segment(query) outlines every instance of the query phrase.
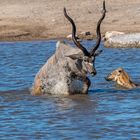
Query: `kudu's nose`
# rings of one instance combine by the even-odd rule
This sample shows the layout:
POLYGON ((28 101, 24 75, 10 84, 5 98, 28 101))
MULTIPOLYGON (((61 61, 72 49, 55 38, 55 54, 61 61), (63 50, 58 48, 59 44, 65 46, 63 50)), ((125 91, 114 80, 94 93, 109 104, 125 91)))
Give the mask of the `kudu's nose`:
POLYGON ((95 70, 91 72, 91 75, 94 76, 97 74, 96 70, 95 70))

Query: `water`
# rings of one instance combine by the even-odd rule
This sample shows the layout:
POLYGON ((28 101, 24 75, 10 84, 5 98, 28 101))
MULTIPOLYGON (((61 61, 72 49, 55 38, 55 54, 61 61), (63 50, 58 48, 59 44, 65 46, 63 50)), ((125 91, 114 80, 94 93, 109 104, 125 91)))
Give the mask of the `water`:
MULTIPOLYGON (((93 139, 106 140, 140 140, 140 87, 132 90, 126 90, 118 88, 112 83, 105 81, 104 77, 113 70, 121 66, 128 72, 136 83, 140 83, 140 49, 107 49, 102 47, 104 52, 96 59, 96 66, 98 74, 93 78, 91 77, 92 84, 88 95, 78 95, 65 97, 41 96, 39 97, 31 96, 29 90, 32 84, 35 75, 39 69, 45 62, 55 51, 55 45, 56 41, 46 41, 42 42, 10 42, 0 43, 0 119, 0 140, 7 140, 11 139, 16 140, 28 140, 32 139, 43 140, 89 140, 93 139)), ((88 47, 92 45, 93 42, 84 42, 88 47)))

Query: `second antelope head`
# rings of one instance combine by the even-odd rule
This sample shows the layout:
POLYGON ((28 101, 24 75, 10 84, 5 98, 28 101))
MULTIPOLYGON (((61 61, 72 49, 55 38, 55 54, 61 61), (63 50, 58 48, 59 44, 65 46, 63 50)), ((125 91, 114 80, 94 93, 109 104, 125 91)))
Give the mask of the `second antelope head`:
POLYGON ((77 55, 78 56, 74 55, 70 57, 73 59, 79 59, 77 60, 82 61, 82 68, 86 73, 88 72, 94 76, 95 74, 96 76, 96 70, 94 65, 96 56, 97 56, 103 51, 97 51, 97 50, 99 47, 101 41, 101 37, 100 26, 102 22, 105 17, 106 11, 105 5, 105 1, 103 1, 103 8, 102 15, 97 24, 96 31, 97 36, 96 41, 95 47, 94 45, 91 50, 92 51, 88 51, 77 39, 76 34, 76 26, 73 20, 67 13, 66 8, 64 8, 64 14, 65 16, 71 24, 72 26, 72 39, 75 45, 83 52, 83 56, 82 57, 77 55))

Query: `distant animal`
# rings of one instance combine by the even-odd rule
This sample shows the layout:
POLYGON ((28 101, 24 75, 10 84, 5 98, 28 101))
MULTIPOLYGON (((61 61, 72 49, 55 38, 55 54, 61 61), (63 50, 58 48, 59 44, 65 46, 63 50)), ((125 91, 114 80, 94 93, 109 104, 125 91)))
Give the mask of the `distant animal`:
POLYGON ((105 6, 105 1, 103 1, 103 11, 102 15, 97 24, 97 28, 96 31, 97 35, 97 39, 96 43, 93 47, 90 52, 77 40, 76 35, 76 27, 74 22, 72 18, 67 14, 66 9, 65 7, 64 10, 64 15, 69 22, 71 23, 72 27, 72 39, 75 44, 77 48, 72 47, 69 45, 63 42, 58 41, 56 45, 56 50, 54 54, 53 54, 39 71, 36 75, 35 79, 33 84, 31 93, 34 95, 51 94, 63 95, 78 94, 76 93, 83 94, 87 94, 91 83, 88 77, 87 78, 87 73, 89 73, 94 76, 95 74, 96 76, 96 70, 94 65, 96 56, 100 54, 102 52, 97 50, 100 44, 101 40, 100 26, 105 16, 106 11, 105 6))
POLYGON ((126 71, 122 68, 121 67, 117 69, 110 73, 105 79, 108 81, 113 81, 117 83, 119 85, 125 88, 131 89, 136 87, 137 85, 133 82, 132 81, 130 77, 126 71))
POLYGON ((110 39, 112 39, 110 38, 118 35, 124 35, 125 33, 124 32, 114 31, 110 31, 106 32, 103 38, 104 41, 106 41, 110 39))
POLYGON ((140 33, 127 33, 115 31, 109 31, 108 33, 107 31, 103 37, 104 45, 105 47, 118 48, 139 48, 140 46, 140 33))

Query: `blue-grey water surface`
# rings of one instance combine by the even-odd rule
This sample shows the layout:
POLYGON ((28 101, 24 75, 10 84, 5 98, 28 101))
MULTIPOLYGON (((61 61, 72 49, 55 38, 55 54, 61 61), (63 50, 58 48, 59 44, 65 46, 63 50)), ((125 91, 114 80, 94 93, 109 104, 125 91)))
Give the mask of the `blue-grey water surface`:
MULTIPOLYGON (((113 70, 121 66, 128 72, 136 83, 140 83, 140 49, 136 48, 120 49, 105 48, 101 45, 103 52, 96 60, 96 66, 98 74, 94 77, 90 77, 92 84, 88 95, 78 95, 65 97, 41 96, 38 97, 30 95, 29 89, 31 86, 35 75, 39 69, 54 52, 56 41, 17 42, 4 42, 0 43, 0 140, 51 140, 90 140, 94 139, 105 140, 140 140, 140 88, 129 90, 122 89, 117 87, 112 83, 105 81, 104 77, 113 70)), ((85 45, 92 46, 93 42, 84 42, 85 45)))

